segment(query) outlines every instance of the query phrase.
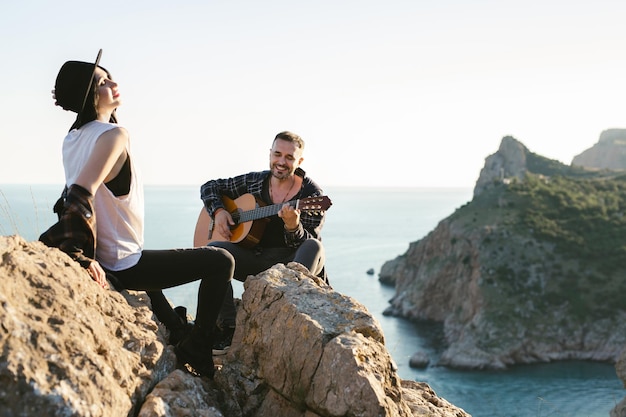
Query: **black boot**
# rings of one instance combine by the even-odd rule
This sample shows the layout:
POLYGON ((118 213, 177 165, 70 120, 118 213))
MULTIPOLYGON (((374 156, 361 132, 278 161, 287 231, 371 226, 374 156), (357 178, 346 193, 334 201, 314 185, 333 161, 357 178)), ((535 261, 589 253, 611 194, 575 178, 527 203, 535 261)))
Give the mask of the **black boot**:
POLYGON ((183 340, 176 345, 174 349, 180 365, 187 365, 192 369, 192 373, 205 377, 212 378, 215 372, 212 354, 212 338, 211 332, 195 324, 189 335, 183 340))
POLYGON ((166 328, 168 329, 169 333, 168 343, 175 346, 181 341, 183 340, 190 334, 193 327, 193 323, 188 321, 187 316, 187 309, 183 306, 179 306, 174 308, 174 310, 178 316, 176 322, 172 323, 166 324, 166 328))

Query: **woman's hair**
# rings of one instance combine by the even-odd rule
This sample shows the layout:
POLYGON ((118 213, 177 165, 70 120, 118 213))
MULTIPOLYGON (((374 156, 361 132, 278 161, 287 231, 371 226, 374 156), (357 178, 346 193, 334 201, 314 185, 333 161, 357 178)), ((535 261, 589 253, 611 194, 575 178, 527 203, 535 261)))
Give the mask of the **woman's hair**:
MULTIPOLYGON (((77 117, 70 129, 78 129, 90 122, 97 119, 97 112, 96 108, 99 97, 98 92, 99 87, 97 82, 94 78, 91 83, 91 87, 88 93, 84 107, 82 111, 77 117)), ((109 120, 110 123, 117 123, 116 111, 114 109, 109 120)), ((103 70, 106 72, 108 78, 112 80, 112 77, 108 70, 99 66, 103 70)))

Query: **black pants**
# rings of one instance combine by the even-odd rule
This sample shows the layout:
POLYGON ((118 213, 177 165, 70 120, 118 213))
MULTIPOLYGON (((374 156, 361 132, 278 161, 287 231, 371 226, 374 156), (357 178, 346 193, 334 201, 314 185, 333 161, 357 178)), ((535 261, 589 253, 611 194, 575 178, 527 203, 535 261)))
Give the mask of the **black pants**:
MULTIPOLYGON (((312 238, 306 240, 296 249, 283 247, 273 248, 255 248, 249 249, 231 242, 211 242, 208 247, 219 247, 228 250, 236 260, 234 278, 242 282, 250 275, 255 275, 279 263, 297 262, 308 268, 313 275, 319 276, 323 271, 325 260, 325 253, 321 241, 312 238)), ((236 314, 233 296, 232 283, 227 284, 226 295, 220 311, 218 320, 221 327, 234 327, 236 314)))
POLYGON ((214 325, 224 298, 225 293, 234 274, 234 260, 228 251, 219 248, 206 247, 191 249, 153 250, 144 250, 138 263, 129 269, 111 272, 125 289, 146 291, 151 298, 153 310, 158 319, 166 325, 177 317, 161 290, 192 282, 200 279, 195 323, 201 327, 211 329, 214 325))

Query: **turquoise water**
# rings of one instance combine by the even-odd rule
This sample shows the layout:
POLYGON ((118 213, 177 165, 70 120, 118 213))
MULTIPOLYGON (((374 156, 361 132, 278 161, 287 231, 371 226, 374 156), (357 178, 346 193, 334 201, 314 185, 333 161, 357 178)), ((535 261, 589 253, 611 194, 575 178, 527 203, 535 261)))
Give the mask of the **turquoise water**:
MULTIPOLYGON (((333 201, 323 233, 330 280, 335 289, 360 301, 380 322, 385 334, 386 344, 398 366, 401 378, 428 382, 439 395, 477 417, 537 417, 554 416, 585 417, 608 416, 610 411, 626 394, 612 364, 585 362, 565 362, 516 367, 502 372, 479 372, 459 371, 433 366, 420 370, 409 368, 408 360, 418 349, 436 355, 441 345, 441 329, 439 325, 426 323, 416 324, 403 319, 382 316, 394 292, 392 288, 379 284, 376 275, 367 275, 370 267, 378 273, 383 263, 405 252, 410 242, 420 239, 433 229, 438 222, 471 199, 472 189, 419 189, 409 190, 330 188, 327 193, 333 201)), ((146 190, 146 247, 152 249, 191 246, 194 226, 201 206, 198 187, 182 187, 148 186, 146 190)), ((27 239, 34 239, 56 219, 51 210, 62 186, 0 186, 0 235, 19 233, 27 239)), ((194 311, 196 285, 189 285, 165 291, 175 304, 184 304, 194 311)), ((236 282, 235 290, 239 295, 244 287, 236 282)))

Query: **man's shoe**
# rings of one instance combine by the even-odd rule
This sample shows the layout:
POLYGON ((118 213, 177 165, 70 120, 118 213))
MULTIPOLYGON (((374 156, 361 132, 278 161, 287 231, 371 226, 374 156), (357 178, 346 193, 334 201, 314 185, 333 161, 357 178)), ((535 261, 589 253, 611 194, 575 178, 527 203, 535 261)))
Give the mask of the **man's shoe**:
POLYGON ((229 327, 219 330, 215 335, 215 341, 213 344, 212 353, 216 356, 225 355, 228 351, 231 345, 235 329, 234 327, 229 327))

